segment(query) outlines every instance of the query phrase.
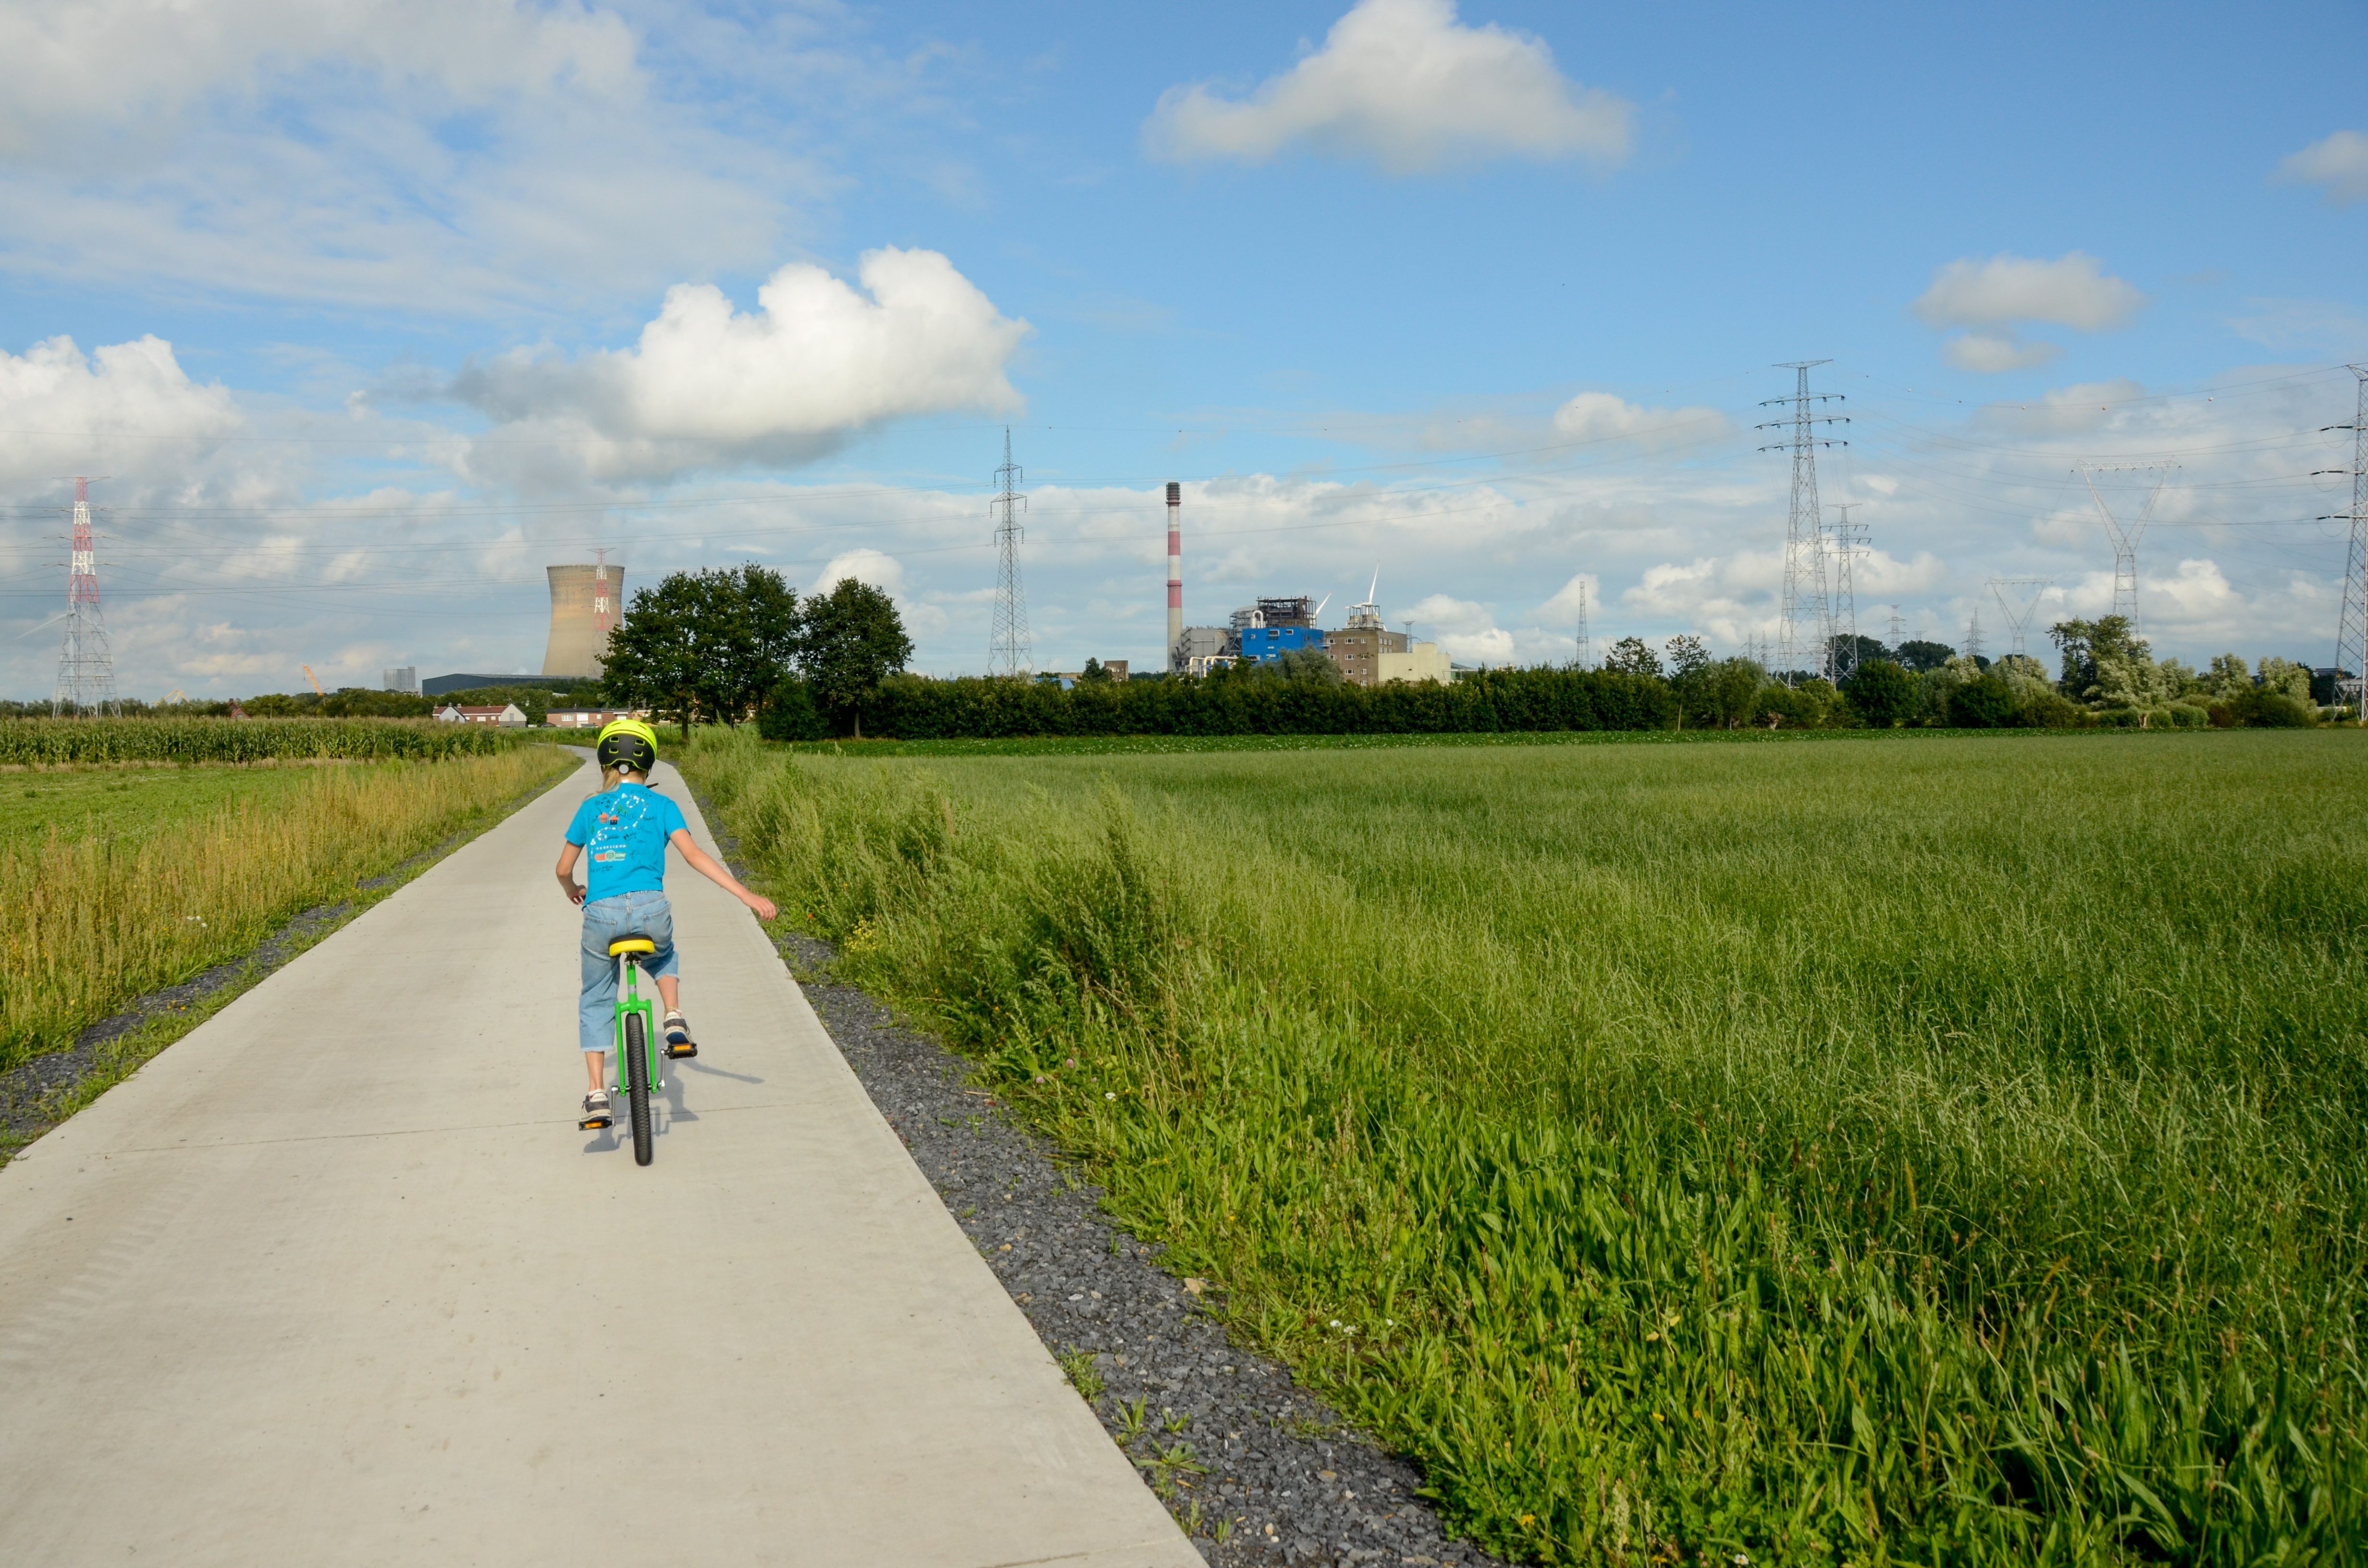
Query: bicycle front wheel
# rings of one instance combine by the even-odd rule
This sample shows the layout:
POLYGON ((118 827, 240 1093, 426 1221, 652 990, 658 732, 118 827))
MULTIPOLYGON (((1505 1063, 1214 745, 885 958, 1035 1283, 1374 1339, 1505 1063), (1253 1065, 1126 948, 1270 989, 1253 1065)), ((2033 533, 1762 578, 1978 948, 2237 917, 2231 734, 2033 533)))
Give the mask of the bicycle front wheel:
POLYGON ((628 1014, 624 1025, 624 1074, 635 1164, 645 1166, 654 1159, 652 1112, 650 1098, 650 1046, 646 1039, 643 1016, 637 1012, 628 1014))

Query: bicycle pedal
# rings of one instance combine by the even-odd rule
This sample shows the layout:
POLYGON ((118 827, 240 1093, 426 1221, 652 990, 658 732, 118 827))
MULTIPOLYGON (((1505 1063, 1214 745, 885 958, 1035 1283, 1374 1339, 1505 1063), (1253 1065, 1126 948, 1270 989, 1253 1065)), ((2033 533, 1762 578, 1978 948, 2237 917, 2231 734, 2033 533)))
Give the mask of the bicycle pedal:
POLYGON ((665 1054, 670 1059, 681 1059, 695 1058, 699 1053, 699 1049, 696 1043, 688 1041, 678 1046, 669 1045, 666 1048, 665 1054))
POLYGON ((579 1122, 579 1130, 587 1131, 606 1130, 613 1125, 613 1118, 607 1116, 583 1118, 579 1122))

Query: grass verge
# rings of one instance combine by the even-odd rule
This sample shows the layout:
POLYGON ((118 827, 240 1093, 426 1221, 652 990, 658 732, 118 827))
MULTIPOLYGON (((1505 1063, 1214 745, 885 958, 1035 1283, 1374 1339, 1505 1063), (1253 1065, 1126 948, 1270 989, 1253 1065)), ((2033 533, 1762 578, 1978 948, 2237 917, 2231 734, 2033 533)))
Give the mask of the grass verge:
POLYGON ((546 747, 506 747, 488 754, 309 770, 269 778, 269 787, 221 799, 192 790, 189 814, 171 826, 143 818, 116 833, 91 816, 73 829, 54 822, 39 842, 0 844, 0 906, 15 911, 31 936, 0 952, 0 1070, 73 1044, 82 1028, 132 999, 244 954, 302 910, 380 895, 359 885, 575 767, 575 757, 546 747))
POLYGON ((1424 1461, 1447 1517, 1497 1551, 1544 1562, 2348 1562, 2368 1531, 2368 1385, 2358 1344, 2368 1240, 2368 836, 2351 823, 2368 763, 2356 735, 2248 733, 1847 745, 1544 747, 1337 756, 790 757, 739 737, 706 740, 683 758, 774 895, 841 946, 838 972, 943 1029, 1066 1145, 1089 1157, 1117 1214, 1228 1290, 1235 1327, 1293 1361, 1350 1415, 1424 1461))

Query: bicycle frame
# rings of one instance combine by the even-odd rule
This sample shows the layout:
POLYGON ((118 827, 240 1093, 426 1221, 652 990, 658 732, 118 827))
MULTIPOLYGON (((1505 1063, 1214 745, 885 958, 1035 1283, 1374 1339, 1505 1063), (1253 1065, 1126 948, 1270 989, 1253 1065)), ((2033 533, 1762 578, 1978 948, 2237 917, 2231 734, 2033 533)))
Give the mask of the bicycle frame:
POLYGON ((618 955, 619 971, 614 1040, 615 1061, 619 1092, 631 1092, 626 1082, 626 1018, 637 1011, 643 1017, 648 1091, 655 1096, 666 1086, 658 1065, 664 1054, 657 1029, 655 1004, 638 992, 641 954, 629 952, 618 955))

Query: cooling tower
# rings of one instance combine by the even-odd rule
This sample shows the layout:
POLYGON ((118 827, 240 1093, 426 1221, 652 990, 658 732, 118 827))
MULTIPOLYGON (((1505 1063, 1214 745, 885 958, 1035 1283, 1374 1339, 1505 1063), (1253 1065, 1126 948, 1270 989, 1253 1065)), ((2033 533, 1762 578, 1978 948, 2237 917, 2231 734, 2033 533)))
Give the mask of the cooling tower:
POLYGON ((565 564, 547 567, 552 600, 551 628, 542 675, 575 677, 600 676, 609 634, 621 618, 622 567, 615 564, 565 564))

